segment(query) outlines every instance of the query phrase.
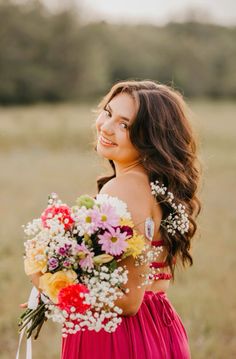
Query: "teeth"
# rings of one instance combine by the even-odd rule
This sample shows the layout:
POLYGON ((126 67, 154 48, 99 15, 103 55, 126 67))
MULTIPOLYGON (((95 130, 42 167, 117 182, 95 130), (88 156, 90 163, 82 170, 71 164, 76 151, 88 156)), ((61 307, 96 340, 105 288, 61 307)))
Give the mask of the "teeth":
POLYGON ((114 144, 114 143, 108 140, 102 136, 101 137, 102 141, 108 144, 114 144))

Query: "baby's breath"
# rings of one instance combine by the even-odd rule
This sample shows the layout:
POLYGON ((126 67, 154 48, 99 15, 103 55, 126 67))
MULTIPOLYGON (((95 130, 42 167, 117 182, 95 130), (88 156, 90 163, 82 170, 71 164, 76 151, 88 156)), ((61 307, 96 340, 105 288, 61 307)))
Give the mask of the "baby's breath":
POLYGON ((164 197, 164 202, 168 203, 173 210, 167 217, 161 221, 161 226, 165 228, 167 232, 174 236, 176 232, 177 231, 182 234, 187 233, 189 229, 189 221, 185 206, 181 203, 177 204, 174 200, 174 196, 172 192, 168 191, 167 187, 166 187, 162 184, 161 184, 156 180, 155 182, 151 182, 151 184, 152 194, 156 197, 160 196, 164 197))
POLYGON ((86 275, 81 277, 81 281, 86 285, 90 292, 84 295, 85 299, 84 303, 89 304, 93 310, 88 310, 84 313, 77 313, 72 308, 71 313, 59 309, 57 305, 52 304, 47 306, 46 317, 56 322, 59 322, 63 324, 62 334, 64 338, 69 334, 74 334, 79 331, 84 329, 99 331, 103 329, 108 332, 114 332, 123 319, 120 316, 123 310, 115 305, 115 301, 123 296, 123 292, 117 289, 128 282, 128 269, 121 267, 116 268, 113 272, 110 272, 106 266, 102 266, 97 270, 94 269, 90 270, 90 276, 86 275))

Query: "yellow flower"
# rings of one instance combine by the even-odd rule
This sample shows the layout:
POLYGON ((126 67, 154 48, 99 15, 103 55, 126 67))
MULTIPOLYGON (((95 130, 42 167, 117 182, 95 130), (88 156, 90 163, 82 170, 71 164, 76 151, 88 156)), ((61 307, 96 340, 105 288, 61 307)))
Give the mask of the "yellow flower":
POLYGON ((125 218, 121 218, 120 221, 120 226, 128 226, 132 228, 134 227, 134 224, 131 219, 127 218, 123 217, 125 218))
POLYGON ((98 255, 94 257, 93 258, 93 262, 96 264, 101 264, 110 262, 114 257, 108 254, 100 254, 102 255, 98 255))
POLYGON ((77 274, 72 270, 67 270, 69 271, 59 271, 53 274, 51 273, 46 273, 42 276, 40 278, 39 283, 39 287, 56 305, 58 302, 58 294, 61 289, 75 282, 77 278, 77 274))
POLYGON ((47 262, 46 260, 42 260, 40 261, 34 260, 27 258, 24 261, 24 268, 26 275, 30 275, 34 274, 38 272, 45 272, 47 268, 47 262))
POLYGON ((47 268, 47 260, 45 254, 45 250, 44 248, 39 246, 40 247, 35 246, 34 248, 29 249, 26 253, 26 257, 24 261, 24 266, 26 275, 30 275, 41 271, 42 272, 46 272, 47 268))
POLYGON ((145 242, 143 235, 138 234, 134 233, 134 234, 131 238, 127 240, 128 245, 126 250, 125 252, 125 256, 127 256, 131 255, 135 258, 140 254, 144 248, 145 242))

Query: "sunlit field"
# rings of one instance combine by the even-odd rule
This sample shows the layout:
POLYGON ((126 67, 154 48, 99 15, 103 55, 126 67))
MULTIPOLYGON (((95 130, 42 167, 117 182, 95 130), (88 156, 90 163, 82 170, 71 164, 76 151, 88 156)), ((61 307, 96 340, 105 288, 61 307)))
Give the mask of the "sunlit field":
MULTIPOLYGON (((17 319, 21 312, 19 304, 27 300, 31 285, 24 273, 22 260, 24 239, 21 225, 38 216, 47 204, 47 195, 53 191, 57 192, 63 201, 72 205, 76 197, 83 193, 96 194, 96 178, 106 170, 103 163, 97 156, 93 148, 93 125, 95 117, 93 110, 96 104, 86 105, 67 105, 39 105, 27 107, 0 108, 0 196, 1 200, 0 211, 0 291, 1 295, 0 340, 0 359, 14 358, 18 345, 17 319)), ((236 271, 236 243, 235 239, 236 213, 236 124, 235 119, 236 103, 228 102, 212 102, 200 101, 189 104, 192 110, 192 120, 200 139, 201 157, 204 172, 201 195, 203 206, 199 223, 200 230, 193 243, 194 266, 186 271, 178 271, 175 282, 169 290, 169 297, 180 315, 188 332, 193 359, 236 359, 236 292, 234 282, 236 271)), ((33 359, 58 359, 60 354, 60 327, 52 323, 46 323, 41 332, 39 339, 33 343, 33 359)), ((23 349, 21 358, 25 358, 23 349)))

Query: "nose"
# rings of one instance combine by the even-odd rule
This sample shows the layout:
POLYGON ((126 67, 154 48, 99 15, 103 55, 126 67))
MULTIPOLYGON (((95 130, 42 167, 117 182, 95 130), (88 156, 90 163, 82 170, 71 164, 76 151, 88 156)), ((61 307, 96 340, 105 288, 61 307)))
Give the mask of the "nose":
POLYGON ((113 124, 111 119, 105 121, 101 124, 100 128, 101 129, 99 130, 105 134, 110 135, 114 134, 113 124))

